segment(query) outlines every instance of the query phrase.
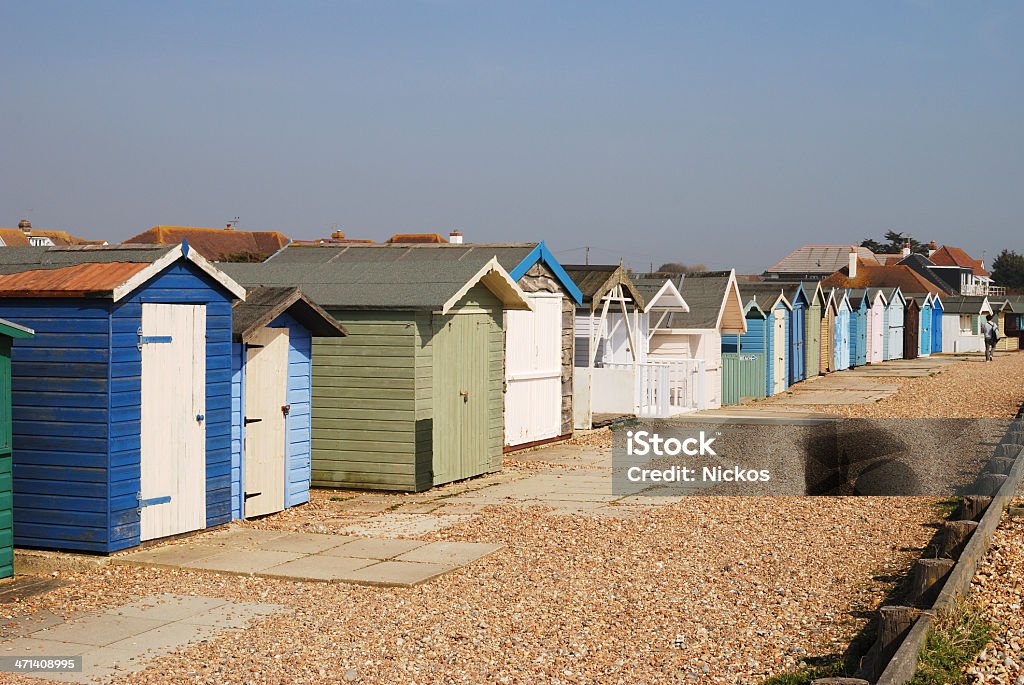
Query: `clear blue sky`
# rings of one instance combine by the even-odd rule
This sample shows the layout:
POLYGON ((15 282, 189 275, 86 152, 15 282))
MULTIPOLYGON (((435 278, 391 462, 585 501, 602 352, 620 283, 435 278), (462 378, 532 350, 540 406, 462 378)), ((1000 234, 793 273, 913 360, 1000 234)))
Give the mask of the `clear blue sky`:
POLYGON ((13 226, 24 215, 36 225, 116 241, 159 223, 219 226, 236 215, 247 229, 279 229, 296 238, 319 238, 338 226, 354 237, 383 238, 395 231, 462 231, 473 241, 545 239, 565 262, 583 261, 582 245, 593 245, 593 261, 626 261, 638 267, 671 259, 759 272, 798 244, 857 242, 891 228, 993 256, 1002 246, 1024 251, 1024 6, 1018 2, 577 3, 453 1, 292 3, 2 2, 0 6, 0 225, 13 226))

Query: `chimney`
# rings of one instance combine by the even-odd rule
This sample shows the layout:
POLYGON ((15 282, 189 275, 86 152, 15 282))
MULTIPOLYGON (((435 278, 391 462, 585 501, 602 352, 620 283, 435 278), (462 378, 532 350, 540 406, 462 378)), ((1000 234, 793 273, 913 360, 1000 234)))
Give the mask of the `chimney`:
POLYGON ((906 244, 902 249, 901 254, 903 258, 908 257, 911 253, 911 249, 909 244, 906 244))
POLYGON ((463 234, 457 230, 452 230, 449 235, 449 243, 454 244, 461 244, 464 242, 463 238, 463 234))
POLYGON ((27 219, 23 219, 19 221, 18 228, 22 230, 26 234, 30 234, 32 231, 32 227, 31 222, 27 219))
POLYGON ((345 240, 345 232, 338 230, 334 230, 336 231, 332 231, 331 236, 330 236, 332 240, 345 240))
POLYGON ((226 225, 225 229, 228 230, 232 230, 232 225, 229 221, 226 225))
POLYGON ((848 273, 848 278, 853 279, 857 277, 858 254, 855 250, 851 250, 849 254, 848 273))
POLYGON ((928 249, 928 253, 929 259, 937 250, 937 243, 933 240, 929 244, 928 249))

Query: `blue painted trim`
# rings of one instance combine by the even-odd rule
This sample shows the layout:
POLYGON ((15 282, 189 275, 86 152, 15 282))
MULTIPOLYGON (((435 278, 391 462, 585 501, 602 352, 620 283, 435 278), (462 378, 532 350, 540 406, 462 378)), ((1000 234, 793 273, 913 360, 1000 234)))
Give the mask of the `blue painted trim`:
POLYGON ((172 499, 170 495, 139 500, 139 508, 163 504, 170 503, 172 499))
POLYGON ((189 253, 190 247, 187 239, 183 239, 181 246, 182 254, 183 257, 187 257, 189 253))
POLYGON ((172 343, 172 336, 140 336, 140 344, 155 343, 172 343))
POLYGON ((558 279, 577 305, 581 305, 583 301, 582 293, 543 241, 540 242, 510 273, 511 278, 516 282, 534 265, 539 262, 543 262, 558 279))

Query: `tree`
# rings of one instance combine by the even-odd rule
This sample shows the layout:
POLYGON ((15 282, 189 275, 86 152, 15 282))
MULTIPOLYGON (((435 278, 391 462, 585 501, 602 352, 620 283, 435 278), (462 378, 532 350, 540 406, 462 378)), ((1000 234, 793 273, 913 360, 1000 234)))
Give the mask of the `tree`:
POLYGON ((920 243, 911 236, 890 230, 885 233, 882 241, 877 241, 869 238, 862 241, 861 246, 867 248, 875 253, 892 254, 896 254, 901 253, 904 247, 909 245, 911 253, 923 254, 927 255, 929 249, 928 245, 920 243))
POLYGON ((995 284, 1014 289, 1024 289, 1024 256, 1014 251, 1005 249, 998 254, 992 263, 992 270, 991 275, 995 284))
POLYGON ((682 263, 664 263, 657 270, 658 273, 685 274, 708 271, 706 265, 700 263, 689 265, 682 263))

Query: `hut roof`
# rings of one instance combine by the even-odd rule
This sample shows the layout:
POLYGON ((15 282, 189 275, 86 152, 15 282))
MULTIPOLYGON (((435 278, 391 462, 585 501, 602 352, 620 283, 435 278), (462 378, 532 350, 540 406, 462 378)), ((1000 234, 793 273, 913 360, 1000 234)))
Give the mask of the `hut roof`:
POLYGON ((943 309, 945 313, 956 314, 978 314, 992 311, 992 306, 987 297, 983 296, 952 296, 943 299, 943 309))
POLYGON ((86 246, 51 247, 13 247, 0 250, 0 297, 9 298, 53 297, 106 297, 117 301, 179 259, 184 258, 194 264, 239 299, 244 299, 245 290, 194 250, 190 250, 187 243, 176 245, 86 246))
POLYGON ((718 326, 720 318, 730 291, 731 271, 726 271, 692 273, 686 275, 679 290, 689 307, 689 312, 671 314, 665 327, 676 329, 712 329, 718 326))
POLYGON ((745 300, 754 299, 760 308, 767 313, 771 311, 778 303, 781 298, 787 308, 792 308, 784 293, 782 284, 775 282, 748 282, 741 285, 740 290, 741 297, 745 300))
POLYGON ((257 286, 247 289, 246 300, 235 302, 232 313, 233 335, 236 341, 247 342, 255 332, 271 323, 283 313, 287 313, 310 331, 312 335, 320 337, 340 337, 348 334, 344 327, 319 306, 313 302, 296 287, 273 287, 257 286))
POLYGON ((621 285, 628 293, 638 308, 644 309, 645 300, 628 273, 621 265, 564 265, 565 271, 581 291, 584 303, 589 303, 592 309, 596 309, 602 297, 615 287, 621 285))
POLYGON ((482 282, 511 309, 530 309, 525 295, 496 258, 494 250, 469 250, 449 249, 448 245, 359 244, 355 245, 289 246, 266 262, 257 264, 221 264, 225 271, 247 285, 297 286, 321 306, 352 309, 435 310, 446 312, 474 285, 482 282))
POLYGON ((849 270, 848 266, 838 270, 822 281, 822 288, 843 288, 860 289, 872 287, 879 288, 888 288, 899 287, 905 295, 909 293, 931 294, 945 294, 945 291, 936 286, 908 266, 904 265, 890 266, 881 266, 866 264, 862 262, 857 265, 857 274, 853 279, 848 276, 849 270))

